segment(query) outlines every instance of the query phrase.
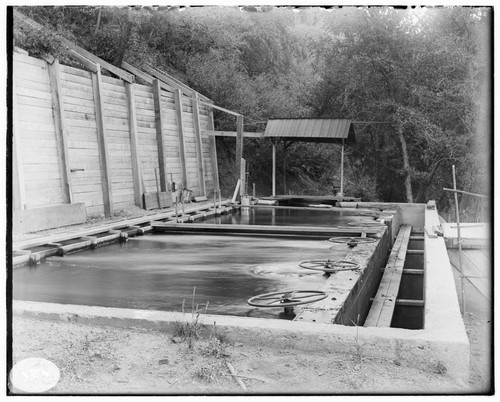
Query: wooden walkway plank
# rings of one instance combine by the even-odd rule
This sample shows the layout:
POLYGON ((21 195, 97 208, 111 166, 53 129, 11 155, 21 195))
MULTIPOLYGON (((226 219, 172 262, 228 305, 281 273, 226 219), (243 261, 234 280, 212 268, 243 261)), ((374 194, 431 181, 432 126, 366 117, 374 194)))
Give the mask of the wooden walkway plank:
POLYGON ((390 327, 402 276, 406 253, 411 232, 411 225, 402 225, 400 228, 384 271, 384 273, 377 292, 364 325, 366 327, 390 327))

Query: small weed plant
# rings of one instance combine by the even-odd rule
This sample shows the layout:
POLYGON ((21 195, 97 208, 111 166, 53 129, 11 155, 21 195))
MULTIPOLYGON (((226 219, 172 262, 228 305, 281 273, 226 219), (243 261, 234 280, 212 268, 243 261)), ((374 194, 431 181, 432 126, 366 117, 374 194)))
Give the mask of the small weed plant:
POLYGON ((358 314, 357 321, 355 324, 351 319, 356 328, 356 331, 355 342, 353 347, 354 351, 354 356, 358 362, 362 362, 364 358, 363 353, 363 345, 360 340, 359 337, 359 316, 358 314))
MULTIPOLYGON (((202 317, 203 307, 199 309, 199 305, 195 305, 195 296, 196 286, 193 289, 191 312, 189 316, 185 311, 185 300, 183 300, 182 307, 182 321, 176 321, 174 325, 174 337, 178 337, 181 338, 187 342, 189 349, 192 349, 195 340, 199 339, 201 330, 204 325, 202 321, 202 317)), ((207 302, 204 306, 204 311, 206 315, 209 303, 207 302)))

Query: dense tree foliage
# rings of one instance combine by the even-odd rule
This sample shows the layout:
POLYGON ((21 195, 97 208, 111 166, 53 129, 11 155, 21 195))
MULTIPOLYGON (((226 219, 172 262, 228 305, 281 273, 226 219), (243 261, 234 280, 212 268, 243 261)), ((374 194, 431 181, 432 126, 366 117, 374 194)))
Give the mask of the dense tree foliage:
MULTIPOLYGON (((459 188, 478 193, 488 193, 490 188, 491 84, 490 58, 491 10, 484 8, 451 7, 398 10, 389 7, 324 9, 259 8, 205 7, 182 9, 175 7, 152 8, 60 7, 18 7, 20 11, 49 28, 45 34, 35 33, 15 24, 15 43, 36 55, 52 53, 70 63, 75 63, 65 55, 53 33, 61 34, 104 59, 117 65, 126 60, 139 67, 150 63, 182 80, 220 105, 245 115, 245 131, 262 131, 267 119, 274 117, 316 117, 349 118, 356 122, 357 144, 347 149, 345 193, 371 200, 421 202, 436 198, 441 209, 449 208, 452 196, 441 189, 452 185, 451 164, 457 167, 459 188)), ((287 163, 278 163, 279 189, 299 193, 331 193, 339 184, 340 148, 334 145, 293 143, 286 148, 287 163)), ((251 182, 255 182, 259 193, 270 193, 271 143, 246 139, 245 150, 251 182)), ((218 139, 221 179, 227 194, 234 188, 234 139, 218 139)), ((235 130, 234 116, 216 112, 216 129, 235 130)), ((284 147, 278 146, 278 160, 282 161, 284 147)), ((471 209, 474 205, 464 198, 463 206, 471 209)))

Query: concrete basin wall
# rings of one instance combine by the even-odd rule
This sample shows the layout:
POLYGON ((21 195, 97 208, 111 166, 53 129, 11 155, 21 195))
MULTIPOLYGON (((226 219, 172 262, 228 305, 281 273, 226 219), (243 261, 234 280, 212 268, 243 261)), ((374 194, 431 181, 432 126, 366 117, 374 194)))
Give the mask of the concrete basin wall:
MULTIPOLYGON (((425 275, 424 288, 425 307, 424 329, 414 330, 405 329, 351 326, 332 324, 229 316, 203 315, 202 321, 206 326, 206 335, 210 334, 214 324, 232 341, 243 342, 250 345, 305 350, 317 350, 341 354, 351 354, 360 352, 363 356, 393 359, 397 364, 440 372, 466 384, 469 376, 469 343, 460 311, 451 268, 443 238, 432 235, 432 227, 440 224, 436 209, 426 209, 425 205, 410 205, 408 211, 401 205, 401 225, 407 218, 411 220, 410 224, 421 222, 425 245, 424 263, 425 275)), ((13 316, 23 316, 41 319, 61 320, 96 325, 105 325, 117 327, 139 327, 171 332, 180 321, 191 321, 191 315, 174 312, 140 310, 18 301, 13 301, 13 316)))

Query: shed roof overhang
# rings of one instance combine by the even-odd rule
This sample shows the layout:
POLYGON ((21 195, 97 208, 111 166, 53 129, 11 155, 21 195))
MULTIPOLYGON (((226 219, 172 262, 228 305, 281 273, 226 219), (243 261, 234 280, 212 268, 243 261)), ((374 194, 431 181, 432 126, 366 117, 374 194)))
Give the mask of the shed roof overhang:
POLYGON ((269 119, 263 137, 266 138, 275 138, 290 141, 323 142, 326 143, 356 143, 354 128, 351 119, 303 119, 288 118, 284 119, 269 119))

